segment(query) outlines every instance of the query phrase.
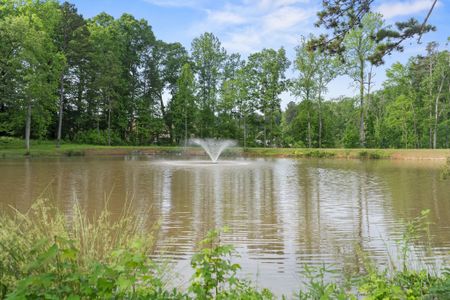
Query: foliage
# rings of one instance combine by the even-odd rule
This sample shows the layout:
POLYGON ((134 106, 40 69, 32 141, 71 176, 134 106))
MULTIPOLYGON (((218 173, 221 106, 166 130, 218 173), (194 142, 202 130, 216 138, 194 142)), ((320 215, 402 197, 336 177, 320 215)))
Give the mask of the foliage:
POLYGON ((440 279, 431 275, 425 271, 415 271, 405 270, 394 274, 391 278, 386 272, 372 272, 367 275, 360 286, 359 291, 364 295, 366 295, 366 299, 421 299, 430 294, 430 289, 440 281, 440 279))
POLYGON ((101 130, 91 129, 93 130, 83 131, 77 132, 74 137, 74 141, 81 144, 100 145, 120 145, 124 143, 117 134, 118 133, 112 132, 110 136, 108 141, 108 134, 107 130, 101 130))
POLYGON ((259 292, 252 288, 248 282, 242 280, 237 277, 237 272, 241 267, 231 261, 234 250, 233 246, 229 245, 222 245, 220 240, 221 234, 227 232, 227 227, 222 230, 213 230, 208 233, 206 238, 199 244, 204 248, 194 255, 192 259, 191 264, 195 272, 192 279, 189 291, 193 293, 197 299, 273 299, 272 294, 267 290, 259 292))
MULTIPOLYGON (((348 32, 364 26, 364 18, 372 12, 371 6, 374 0, 322 0, 323 9, 318 12, 318 20, 315 25, 318 27, 322 26, 326 29, 332 31, 332 37, 324 34, 317 38, 310 40, 309 47, 315 49, 320 49, 330 54, 343 54, 346 50, 344 43, 345 36, 348 32)), ((436 30, 434 26, 424 23, 421 24, 417 19, 412 18, 406 21, 396 23, 394 28, 390 25, 377 29, 371 38, 377 43, 376 51, 371 55, 370 59, 373 64, 378 65, 384 63, 383 58, 394 51, 403 51, 402 42, 415 36, 420 36, 427 32, 436 30)), ((430 11, 430 13, 436 3, 435 1, 430 11)))
MULTIPOLYGON (((258 290, 248 281, 240 279, 237 274, 241 267, 233 261, 236 256, 233 247, 222 243, 221 238, 227 229, 210 231, 200 245, 201 249, 194 255, 191 262, 194 272, 186 290, 168 288, 169 283, 163 280, 166 270, 150 258, 153 243, 151 231, 141 229, 148 228, 127 204, 120 216, 115 219, 106 208, 92 222, 80 208, 76 206, 70 220, 46 200, 38 200, 26 215, 16 211, 9 215, 3 214, 0 220, 0 299, 186 299, 275 299, 274 295, 267 289, 258 290)), ((338 272, 325 266, 315 267, 305 266, 304 273, 306 279, 305 288, 297 293, 297 299, 357 299, 362 296, 366 299, 444 299, 450 295, 450 270, 444 270, 442 277, 423 271, 405 269, 389 274, 366 263, 367 275, 342 283, 330 280, 338 272)), ((405 246, 413 241, 413 237, 426 234, 426 211, 408 223, 403 239, 405 246)))
POLYGON ((152 249, 153 242, 151 231, 144 232, 141 228, 152 228, 141 218, 136 218, 130 203, 126 204, 119 218, 115 219, 111 212, 106 208, 92 221, 78 205, 73 208, 73 213, 70 219, 66 218, 63 212, 57 209, 46 200, 38 200, 26 214, 16 211, 10 216, 3 213, 0 217, 2 221, 0 225, 0 271, 1 269, 0 280, 5 291, 12 291, 22 280, 31 282, 35 279, 24 280, 30 276, 38 276, 34 278, 44 285, 49 283, 45 275, 57 276, 60 265, 60 254, 70 268, 77 267, 79 271, 88 274, 95 263, 103 263, 110 264, 116 262, 118 258, 113 255, 114 251, 122 249, 126 251, 144 251, 146 256, 152 249), (140 245, 139 249, 135 248, 140 245))
POLYGON ((450 157, 448 157, 446 161, 446 163, 442 169, 440 173, 440 176, 441 180, 445 180, 450 177, 450 157))
POLYGON ((346 292, 344 288, 335 283, 329 282, 325 282, 325 275, 333 272, 325 267, 325 265, 315 268, 304 265, 304 274, 307 279, 306 286, 306 291, 300 291, 297 297, 301 300, 312 299, 356 299, 356 297, 350 293, 346 292))
POLYGON ((292 62, 287 58, 286 49, 265 49, 242 58, 238 53, 227 53, 218 37, 211 33, 205 33, 193 39, 190 53, 179 43, 168 43, 157 39, 148 21, 124 14, 116 18, 103 12, 88 19, 79 14, 75 5, 54 0, 1 1, 0 29, 0 136, 24 138, 28 154, 32 139, 56 139, 59 147, 60 141, 106 145, 179 145, 183 139, 196 136, 235 139, 244 147, 305 146, 309 147, 428 148, 450 148, 450 70, 448 45, 428 44, 426 55, 413 57, 405 64, 395 63, 387 70, 386 79, 379 91, 372 91, 374 68, 389 51, 401 49, 401 40, 433 29, 428 25, 422 26, 414 20, 398 23, 396 29, 383 25, 381 16, 372 12, 372 1, 326 0, 318 23, 333 31, 335 37, 330 40, 312 36, 303 39, 295 49, 296 55, 292 62), (336 76, 347 74, 359 88, 359 97, 345 97, 326 99, 327 86, 336 76), (282 111, 282 98, 285 91, 293 92, 297 103, 291 103, 282 111), (295 78, 287 78, 291 63, 296 71, 295 78), (340 56, 329 55, 325 48, 340 56), (322 45, 314 45, 315 41, 326 42, 322 45))

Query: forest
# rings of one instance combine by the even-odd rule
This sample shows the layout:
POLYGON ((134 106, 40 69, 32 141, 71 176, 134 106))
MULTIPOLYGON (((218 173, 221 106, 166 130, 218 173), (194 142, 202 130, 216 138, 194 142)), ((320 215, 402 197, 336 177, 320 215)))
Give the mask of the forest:
POLYGON ((119 19, 103 13, 89 19, 84 18, 73 4, 54 1, 37 1, 1 0, 0 6, 0 136, 25 139, 25 147, 30 148, 30 139, 55 140, 56 147, 65 142, 106 145, 180 145, 192 137, 208 137, 234 139, 243 147, 376 148, 450 148, 450 54, 448 46, 430 42, 425 56, 411 56, 406 64, 396 63, 388 68, 382 88, 374 90, 373 76, 379 64, 372 60, 378 46, 373 33, 384 26, 382 15, 368 12, 361 21, 362 26, 350 30, 343 35, 341 56, 333 56, 309 45, 314 36, 301 37, 293 62, 288 60, 285 49, 264 49, 246 57, 227 52, 213 33, 205 33, 193 39, 190 50, 179 43, 168 43, 156 38, 148 21, 124 13, 119 19), (328 84, 338 76, 346 75, 357 91, 354 97, 326 98, 328 84), (294 97, 285 110, 281 109, 281 94, 287 92, 294 97), (293 78, 286 75, 291 68, 296 71, 293 78))

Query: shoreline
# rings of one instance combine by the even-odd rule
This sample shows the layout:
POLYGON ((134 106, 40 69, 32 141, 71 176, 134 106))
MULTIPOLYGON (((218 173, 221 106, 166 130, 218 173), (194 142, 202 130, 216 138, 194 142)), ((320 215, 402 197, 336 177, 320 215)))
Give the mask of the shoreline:
MULTIPOLYGON (((450 149, 366 149, 360 148, 348 149, 342 148, 336 149, 320 148, 248 148, 246 149, 234 147, 235 148, 226 149, 222 155, 224 157, 234 157, 238 156, 249 157, 304 158, 352 159, 378 159, 401 160, 440 160, 444 161, 450 158, 450 149)), ((203 149, 196 147, 190 147, 186 148, 177 146, 105 146, 91 145, 69 144, 63 144, 58 149, 53 142, 42 142, 32 147, 30 153, 26 155, 26 151, 22 146, 12 145, 0 146, 0 158, 52 157, 71 156, 116 156, 139 155, 167 155, 204 156, 203 149)))

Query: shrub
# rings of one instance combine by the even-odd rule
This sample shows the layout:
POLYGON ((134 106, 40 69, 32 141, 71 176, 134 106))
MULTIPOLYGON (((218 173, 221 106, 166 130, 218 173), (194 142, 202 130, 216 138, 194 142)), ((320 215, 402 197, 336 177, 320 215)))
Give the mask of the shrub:
MULTIPOLYGON (((260 292, 253 288, 249 282, 237 278, 236 274, 241 265, 230 262, 234 251, 233 245, 221 245, 220 238, 222 231, 218 230, 213 230, 208 233, 206 238, 200 243, 203 248, 196 254, 192 258, 191 264, 195 271, 191 281, 189 291, 193 293, 197 299, 273 299, 272 293, 266 289, 260 292)), ((227 231, 226 227, 223 232, 227 231)))
POLYGON ((315 150, 311 150, 306 152, 305 152, 304 156, 310 158, 330 158, 335 156, 335 153, 325 151, 315 150))
MULTIPOLYGON (((82 131, 78 132, 74 137, 74 142, 82 144, 101 145, 108 145, 108 134, 107 130, 98 130, 92 129, 94 130, 82 131)), ((121 145, 124 143, 123 142, 119 136, 115 131, 111 130, 111 145, 121 145)))

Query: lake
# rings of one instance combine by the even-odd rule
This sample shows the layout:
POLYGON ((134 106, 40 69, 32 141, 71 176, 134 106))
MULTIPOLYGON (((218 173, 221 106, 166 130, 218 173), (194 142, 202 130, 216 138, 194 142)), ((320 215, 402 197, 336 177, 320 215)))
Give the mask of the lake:
POLYGON ((213 164, 200 162, 183 161, 183 157, 151 156, 104 157, 81 157, 37 158, 0 161, 0 208, 5 209, 9 205, 25 212, 37 197, 48 197, 70 217, 76 202, 90 214, 102 210, 106 197, 113 212, 119 212, 126 199, 131 200, 137 213, 151 221, 160 223, 156 252, 158 258, 172 263, 180 276, 173 279, 174 284, 182 286, 190 275, 189 260, 208 230, 228 226, 231 230, 222 237, 223 242, 235 245, 238 256, 235 260, 242 265, 241 276, 253 280, 260 287, 270 288, 278 294, 283 293, 290 295, 302 286, 304 265, 320 266, 324 264, 329 268, 350 273, 363 271, 362 259, 367 256, 380 265, 399 264, 399 242, 405 229, 405 221, 413 219, 424 209, 430 209, 430 237, 416 240, 409 261, 410 266, 425 267, 435 270, 450 263, 450 182, 439 179, 440 168, 445 162, 426 161, 278 159, 240 159, 213 164))

